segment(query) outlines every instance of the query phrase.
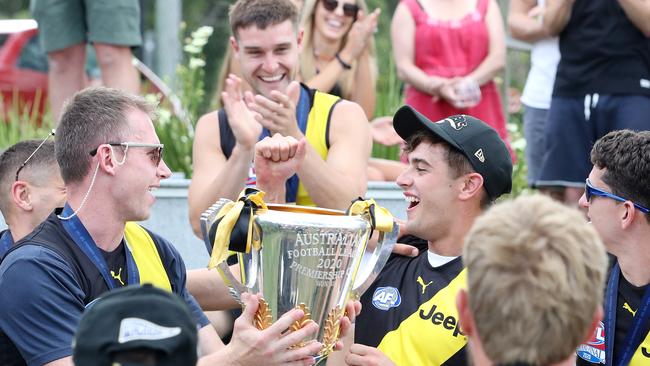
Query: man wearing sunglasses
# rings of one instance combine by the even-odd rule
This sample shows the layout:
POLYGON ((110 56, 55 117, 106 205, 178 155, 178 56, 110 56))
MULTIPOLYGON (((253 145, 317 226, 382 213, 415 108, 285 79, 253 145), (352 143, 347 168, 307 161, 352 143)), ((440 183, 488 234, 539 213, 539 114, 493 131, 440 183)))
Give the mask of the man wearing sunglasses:
POLYGON ((370 154, 372 141, 365 113, 359 105, 306 87, 295 81, 299 65, 299 55, 303 33, 298 27, 298 11, 290 0, 240 0, 233 5, 230 12, 231 34, 231 46, 240 65, 243 77, 251 86, 256 94, 240 91, 241 80, 232 74, 226 81, 222 98, 225 109, 204 115, 198 122, 193 153, 194 173, 189 191, 190 219, 194 230, 198 235, 200 214, 218 199, 223 197, 235 200, 246 184, 255 185, 256 179, 251 169, 257 141, 267 136, 279 135, 307 141, 305 153, 289 157, 285 152, 279 161, 297 160, 297 169, 288 181, 273 182, 274 186, 284 185, 284 197, 280 197, 280 202, 294 202, 301 205, 313 205, 344 210, 355 197, 364 196, 367 184, 366 167, 370 154))
MULTIPOLYGON (((244 298, 246 309, 236 322, 231 343, 224 347, 209 322, 185 287, 185 267, 179 254, 168 241, 134 223, 147 219, 155 199, 153 193, 171 173, 161 156, 163 146, 159 142, 151 118, 153 107, 143 99, 115 89, 93 88, 78 92, 67 105, 61 118, 56 137, 56 156, 67 193, 67 202, 62 210, 57 210, 17 245, 8 251, 0 265, 0 365, 72 365, 72 340, 78 321, 86 306, 112 289, 128 285, 149 283, 180 295, 189 305, 198 328, 201 356, 200 365, 231 364, 234 359, 246 365, 310 364, 321 345, 316 342, 300 348, 288 348, 318 330, 314 323, 288 335, 285 331, 294 321, 302 318, 304 312, 295 310, 263 332, 258 330, 251 324, 258 305, 255 295, 244 298)), ((168 331, 144 326, 141 333, 146 336, 168 335, 168 331)), ((129 336, 139 336, 137 331, 129 336)))
POLYGON ((579 204, 588 210, 588 217, 606 245, 608 251, 615 259, 610 271, 605 296, 605 316, 590 341, 577 348, 578 365, 591 366, 600 364, 637 366, 650 364, 650 257, 650 185, 647 180, 650 175, 650 131, 619 130, 609 133, 597 141, 591 151, 591 160, 593 167, 586 182, 585 193, 580 199, 579 204))
POLYGON ((28 234, 39 224, 44 221, 54 208, 63 206, 65 199, 65 189, 54 154, 54 142, 35 140, 22 141, 6 149, 0 156, 0 211, 9 229, 0 233, 0 258, 19 240, 28 234))

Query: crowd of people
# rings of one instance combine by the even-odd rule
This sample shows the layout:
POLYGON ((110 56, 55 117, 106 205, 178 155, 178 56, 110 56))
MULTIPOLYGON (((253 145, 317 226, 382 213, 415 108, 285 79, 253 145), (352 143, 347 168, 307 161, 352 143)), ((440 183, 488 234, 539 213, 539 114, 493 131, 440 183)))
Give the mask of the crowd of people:
MULTIPOLYGON (((534 43, 531 68, 523 97, 529 184, 547 194, 502 199, 512 188, 513 159, 494 76, 505 66, 504 24, 496 0, 401 0, 393 16, 391 38, 399 77, 405 82, 405 105, 387 118, 404 145, 404 163, 370 164, 377 79, 374 36, 381 10, 369 10, 364 0, 236 0, 229 11, 231 35, 220 94, 221 109, 202 116, 197 123, 188 201, 192 229, 200 236, 199 215, 220 198, 235 200, 244 188, 255 187, 265 192, 264 201, 346 210, 352 200, 365 195, 368 179, 398 169, 395 182, 405 193, 407 221, 400 223, 399 243, 374 282, 358 301, 349 300, 340 326, 341 340, 326 361, 330 365, 633 365, 650 364, 650 184, 650 122, 650 3, 636 0, 512 0, 507 23, 513 37, 534 43)), ((174 244, 135 222, 148 219, 160 182, 171 175, 155 127, 155 107, 130 87, 104 82, 113 88, 65 84, 51 100, 62 106, 56 130, 42 140, 21 141, 0 154, 0 210, 9 228, 0 235, 0 365, 311 365, 322 346, 319 342, 301 342, 320 330, 315 322, 287 330, 306 315, 300 308, 289 312, 263 331, 254 326, 260 295, 243 294, 243 307, 230 295, 228 285, 214 270, 187 270, 174 244), (203 311, 243 309, 225 345, 203 311)), ((105 38, 106 20, 116 15, 91 0, 63 9, 43 0, 34 0, 32 8, 44 34, 54 82, 67 74, 55 64, 93 42, 102 66, 102 47, 128 53, 140 39, 128 37, 133 19, 111 24, 124 34, 116 40, 105 38), (62 15, 85 17, 89 29, 79 28, 80 22, 53 20, 62 15)))

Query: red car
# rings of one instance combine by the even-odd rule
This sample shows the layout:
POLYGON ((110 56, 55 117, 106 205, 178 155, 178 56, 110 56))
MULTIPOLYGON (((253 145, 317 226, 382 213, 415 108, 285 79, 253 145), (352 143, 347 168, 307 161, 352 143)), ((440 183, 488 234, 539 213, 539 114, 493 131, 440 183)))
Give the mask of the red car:
MULTIPOLYGON (((31 117, 35 107, 37 108, 36 120, 40 121, 47 99, 47 92, 48 80, 47 71, 48 67, 47 58, 38 41, 38 30, 36 21, 31 19, 22 20, 0 20, 0 90, 2 102, 0 106, 0 120, 6 120, 7 113, 18 109, 19 113, 29 112, 31 117)), ((171 90, 156 74, 134 56, 133 61, 135 66, 144 78, 142 89, 143 93, 161 93, 171 104, 173 113, 190 126, 187 114, 183 108, 179 99, 171 90)), ((90 79, 100 79, 100 74, 93 55, 89 54, 86 67, 90 79)))
MULTIPOLYGON (((37 23, 33 20, 0 20, 0 91, 3 102, 0 106, 0 116, 6 116, 7 112, 16 107, 22 112, 26 110, 31 113, 33 107, 37 106, 39 115, 42 114, 47 94, 47 72, 39 69, 38 61, 27 55, 36 47, 27 47, 30 43, 37 46, 37 23)), ((45 58, 45 68, 48 62, 45 58)))

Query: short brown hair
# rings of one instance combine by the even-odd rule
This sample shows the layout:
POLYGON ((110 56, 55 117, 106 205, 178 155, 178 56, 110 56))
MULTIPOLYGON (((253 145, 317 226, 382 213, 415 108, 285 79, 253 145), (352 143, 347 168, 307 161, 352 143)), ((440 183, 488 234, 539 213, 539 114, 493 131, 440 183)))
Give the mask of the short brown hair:
MULTIPOLYGON (((424 131, 419 131, 411 135, 406 141, 404 149, 405 154, 414 151, 423 141, 432 145, 438 144, 445 147, 446 154, 445 158, 451 174, 450 178, 454 179, 463 175, 476 172, 468 158, 460 151, 453 147, 446 141, 440 137, 431 133, 424 131)), ((483 210, 487 209, 492 203, 492 201, 484 188, 483 187, 480 205, 483 210)))
POLYGON ((39 186, 47 182, 52 173, 58 171, 58 166, 56 162, 54 144, 52 141, 45 141, 42 146, 38 148, 43 140, 25 140, 17 143, 9 147, 0 155, 0 210, 6 217, 11 210, 11 202, 10 195, 11 187, 15 180, 16 173, 20 167, 33 152, 34 154, 20 172, 19 178, 32 184, 39 186))
POLYGON ((476 328, 487 356, 496 364, 508 364, 519 362, 535 365, 552 364, 568 358, 587 337, 595 315, 602 303, 608 261, 605 248, 593 226, 587 223, 580 212, 556 202, 544 195, 524 196, 497 204, 476 220, 466 239, 462 258, 467 268, 469 308, 474 318, 476 328))
POLYGON ((299 21, 299 12, 295 5, 289 0, 239 0, 231 6, 229 13, 229 18, 232 35, 238 38, 238 30, 242 28, 246 28, 253 25, 262 30, 267 28, 268 26, 280 24, 289 19, 297 32, 299 21))
POLYGON ((128 126, 126 118, 127 112, 132 109, 141 110, 153 118, 153 113, 155 106, 139 96, 132 95, 120 90, 102 87, 84 89, 75 94, 65 107, 56 134, 56 157, 60 167, 62 177, 65 183, 78 182, 84 179, 90 169, 91 151, 97 148, 100 144, 121 142, 126 138, 128 131, 128 126))
MULTIPOLYGON (((647 181, 647 177, 650 177, 650 131, 643 131, 620 130, 610 132, 596 141, 591 152, 591 161, 598 169, 605 169, 602 179, 611 189, 614 194, 621 196, 645 207, 650 208, 650 186, 647 181)), ((650 222, 650 214, 645 214, 646 219, 650 222)))

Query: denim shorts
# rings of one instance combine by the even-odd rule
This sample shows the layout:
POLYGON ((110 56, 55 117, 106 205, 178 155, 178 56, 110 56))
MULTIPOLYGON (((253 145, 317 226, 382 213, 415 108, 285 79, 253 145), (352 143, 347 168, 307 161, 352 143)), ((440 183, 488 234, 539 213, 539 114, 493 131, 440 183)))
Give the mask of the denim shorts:
POLYGON ((526 143, 525 155, 527 167, 527 179, 529 187, 535 187, 540 175, 540 172, 545 150, 544 139, 545 126, 549 110, 536 108, 525 105, 523 116, 523 130, 526 143))

